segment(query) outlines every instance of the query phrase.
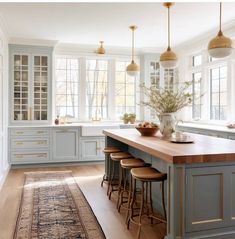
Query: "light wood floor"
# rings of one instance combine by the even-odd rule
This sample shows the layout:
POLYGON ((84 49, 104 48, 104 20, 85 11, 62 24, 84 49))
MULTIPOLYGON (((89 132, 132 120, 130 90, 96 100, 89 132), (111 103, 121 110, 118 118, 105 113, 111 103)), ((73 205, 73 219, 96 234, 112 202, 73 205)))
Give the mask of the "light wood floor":
MULTIPOLYGON (((92 208, 105 234, 107 239, 136 239, 137 226, 131 225, 130 231, 126 229, 125 220, 125 211, 123 210, 119 214, 116 209, 116 201, 114 196, 112 200, 108 199, 106 195, 106 184, 104 184, 104 188, 100 187, 100 184, 104 171, 103 165, 83 165, 79 166, 50 167, 23 169, 11 169, 0 193, 0 239, 11 239, 13 234, 20 201, 21 192, 23 187, 24 177, 24 172, 35 171, 71 170, 76 180, 79 185, 92 208)), ((166 226, 163 224, 155 224, 154 226, 148 225, 143 226, 143 229, 141 235, 141 239, 163 239, 166 232, 166 226)))

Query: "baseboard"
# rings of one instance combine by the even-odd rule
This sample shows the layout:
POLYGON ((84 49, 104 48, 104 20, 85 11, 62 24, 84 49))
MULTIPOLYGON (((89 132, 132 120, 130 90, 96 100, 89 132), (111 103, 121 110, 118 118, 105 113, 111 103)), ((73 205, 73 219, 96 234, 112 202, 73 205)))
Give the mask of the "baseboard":
POLYGON ((10 169, 10 165, 8 165, 8 166, 3 173, 0 178, 0 192, 1 190, 1 189, 5 181, 10 169))
POLYGON ((47 163, 29 164, 15 164, 11 165, 11 168, 15 169, 20 168, 29 168, 42 167, 40 168, 47 167, 55 167, 72 166, 90 165, 98 165, 96 164, 104 165, 104 161, 82 161, 78 162, 63 162, 47 163))

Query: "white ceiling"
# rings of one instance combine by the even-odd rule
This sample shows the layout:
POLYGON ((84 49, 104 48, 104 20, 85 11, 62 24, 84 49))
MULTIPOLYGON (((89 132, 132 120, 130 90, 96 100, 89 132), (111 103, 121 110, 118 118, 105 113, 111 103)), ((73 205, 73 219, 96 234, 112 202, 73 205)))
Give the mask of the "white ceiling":
MULTIPOLYGON (((129 47, 131 43, 131 33, 127 26, 135 23, 138 27, 136 34, 136 47, 166 47, 167 31, 166 27, 167 11, 162 5, 162 3, 0 3, 0 13, 5 23, 10 38, 27 38, 32 39, 55 40, 62 42, 82 44, 97 44, 99 40, 104 40, 106 45, 129 47)), ((219 9, 219 3, 176 3, 171 10, 172 28, 172 45, 177 45, 194 38, 214 29, 218 26, 219 9)), ((223 24, 235 20, 235 3, 223 3, 223 24)))

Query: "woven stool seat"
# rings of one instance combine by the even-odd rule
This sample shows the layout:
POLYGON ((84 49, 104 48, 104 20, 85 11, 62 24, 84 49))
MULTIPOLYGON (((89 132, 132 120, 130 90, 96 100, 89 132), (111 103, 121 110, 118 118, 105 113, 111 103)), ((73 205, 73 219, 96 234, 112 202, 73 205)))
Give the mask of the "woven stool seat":
POLYGON ((137 179, 139 180, 148 181, 159 181, 166 180, 167 178, 167 174, 159 172, 157 169, 150 167, 145 167, 141 168, 133 168, 131 171, 132 176, 137 179))
POLYGON ((145 165, 145 164, 144 160, 137 158, 131 158, 129 159, 122 159, 120 163, 121 165, 121 167, 128 169, 136 168, 140 167, 144 167, 145 165))
POLYGON ((121 150, 115 147, 106 147, 103 149, 103 153, 108 153, 109 154, 110 153, 114 153, 122 151, 121 150))
POLYGON ((132 158, 134 157, 129 153, 127 152, 120 152, 118 153, 111 153, 110 155, 111 159, 115 161, 119 161, 123 159, 132 158))

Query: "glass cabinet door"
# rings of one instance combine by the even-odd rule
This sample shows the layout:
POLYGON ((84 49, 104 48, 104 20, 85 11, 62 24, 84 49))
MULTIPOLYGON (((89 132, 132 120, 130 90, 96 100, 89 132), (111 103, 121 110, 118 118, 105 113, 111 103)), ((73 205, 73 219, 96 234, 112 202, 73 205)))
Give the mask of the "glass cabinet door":
POLYGON ((16 54, 18 55, 14 55, 14 74, 13 78, 14 84, 13 94, 14 92, 13 101, 14 120, 20 121, 24 120, 28 120, 30 116, 29 115, 29 63, 29 59, 28 55, 24 55, 16 54))
POLYGON ((33 120, 47 120, 48 116, 47 115, 47 108, 48 88, 48 57, 46 56, 34 56, 34 60, 33 73, 34 77, 33 90, 34 94, 33 101, 33 120))

